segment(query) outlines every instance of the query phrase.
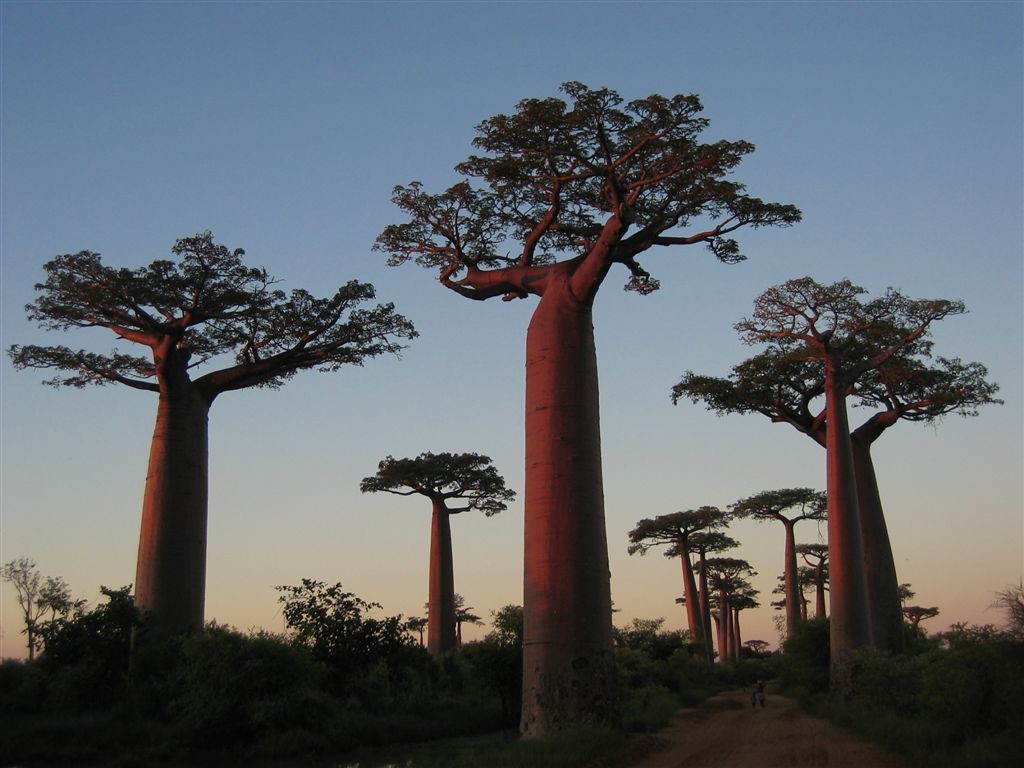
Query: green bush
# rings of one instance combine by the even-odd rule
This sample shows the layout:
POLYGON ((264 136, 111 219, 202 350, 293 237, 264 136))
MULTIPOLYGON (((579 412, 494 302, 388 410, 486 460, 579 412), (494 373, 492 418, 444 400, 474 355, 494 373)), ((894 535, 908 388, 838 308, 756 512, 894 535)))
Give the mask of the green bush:
POLYGON ((188 636, 181 645, 181 658, 176 672, 177 692, 167 708, 188 744, 210 745, 283 734, 328 732, 337 705, 321 690, 325 671, 307 652, 271 635, 246 635, 224 627, 210 626, 205 631, 188 636))

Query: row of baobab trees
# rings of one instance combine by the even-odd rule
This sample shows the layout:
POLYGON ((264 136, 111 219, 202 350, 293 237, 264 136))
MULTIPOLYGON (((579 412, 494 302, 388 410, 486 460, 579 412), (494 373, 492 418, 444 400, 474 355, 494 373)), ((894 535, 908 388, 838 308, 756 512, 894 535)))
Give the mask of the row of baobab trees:
MULTIPOLYGON (((411 261, 433 270, 450 293, 473 301, 537 299, 526 341, 523 735, 537 736, 572 725, 616 723, 609 564, 604 510, 593 306, 612 269, 627 270, 627 289, 644 295, 660 286, 640 262, 652 252, 703 246, 722 263, 737 264, 746 258, 733 234, 742 229, 791 226, 802 219, 797 207, 752 197, 732 174, 754 147, 746 140, 701 141, 709 123, 693 93, 626 100, 612 90, 568 82, 559 97, 531 98, 478 124, 473 153, 456 167, 460 182, 431 194, 418 181, 395 187, 392 199, 405 219, 384 229, 373 245, 394 267, 411 261)), ((230 250, 204 233, 177 241, 172 258, 136 268, 107 267, 92 250, 62 255, 48 262, 27 316, 46 330, 101 328, 144 354, 116 351, 105 354, 59 346, 15 345, 8 350, 17 368, 55 369, 54 386, 117 384, 157 394, 158 406, 144 496, 135 601, 152 626, 179 631, 202 626, 205 589, 208 413, 215 399, 244 387, 277 387, 301 370, 334 370, 397 351, 417 335, 412 324, 389 304, 371 305, 373 286, 352 280, 324 299, 300 289, 284 294, 269 271, 244 264, 242 250, 230 250)), ((886 643, 890 603, 875 582, 889 584, 892 568, 868 451, 873 440, 898 420, 929 420, 993 400, 980 366, 941 359, 930 365, 930 324, 964 310, 958 301, 914 301, 893 290, 870 302, 861 301, 863 290, 846 280, 827 287, 806 278, 772 288, 757 300, 753 317, 738 324, 744 341, 768 346, 762 355, 737 367, 728 379, 684 378, 675 396, 701 399, 718 412, 758 412, 793 425, 826 448, 834 683, 842 685, 852 649, 869 642, 886 643), (855 436, 850 432, 845 405, 850 397, 882 408, 855 436)))

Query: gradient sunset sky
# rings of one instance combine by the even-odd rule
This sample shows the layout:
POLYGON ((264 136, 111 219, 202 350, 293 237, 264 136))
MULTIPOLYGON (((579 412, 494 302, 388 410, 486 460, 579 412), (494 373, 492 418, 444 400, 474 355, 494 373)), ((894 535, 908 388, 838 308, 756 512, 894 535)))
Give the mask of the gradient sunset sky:
MULTIPOLYGON (((331 374, 303 373, 279 390, 226 393, 211 409, 210 504, 206 617, 242 628, 284 629, 273 586, 309 578, 337 582, 391 614, 424 615, 430 510, 423 499, 359 494, 359 483, 387 455, 472 451, 489 454, 512 488, 522 492, 525 331, 535 302, 469 302, 438 285, 435 274, 412 265, 389 269, 370 245, 385 226, 403 219, 389 200, 393 185, 417 179, 436 192, 457 180, 452 168, 470 153, 475 125, 529 97, 552 97, 566 80, 613 88, 627 98, 697 92, 712 123, 703 139, 747 139, 758 146, 735 173, 754 196, 800 206, 805 221, 790 229, 738 233, 748 262, 725 267, 703 249, 662 249, 643 260, 663 289, 647 298, 622 291, 626 270, 613 270, 596 302, 607 518, 616 624, 663 616, 669 629, 683 627, 680 566, 657 555, 628 557, 626 534, 640 518, 707 505, 723 506, 765 489, 824 485, 824 451, 809 439, 758 416, 716 417, 696 405, 670 403, 669 390, 686 370, 722 376, 751 353, 732 328, 764 289, 791 278, 851 279, 875 295, 891 285, 914 297, 964 299, 970 311, 935 327, 935 354, 985 363, 1005 402, 971 419, 950 416, 936 426, 899 423, 877 443, 874 455, 900 579, 913 585, 916 603, 941 609, 924 627, 937 632, 955 621, 1001 623, 992 595, 1022 576, 1022 384, 1023 36, 1022 3, 342 2, 4 2, 0 3, 0 263, 2 344, 67 344, 106 353, 115 343, 107 331, 44 334, 24 318, 45 261, 61 253, 98 250, 108 265, 134 267, 168 256, 175 239, 205 230, 284 281, 324 296, 349 278, 370 281, 421 333, 402 356, 331 374)), ((37 371, 16 372, 6 357, 0 364, 0 563, 26 555, 95 604, 101 587, 132 583, 155 395, 121 387, 51 390, 37 371)), ((480 615, 522 599, 522 505, 493 518, 463 514, 452 520, 456 589, 480 615)), ((782 567, 783 527, 742 521, 729 530, 756 569, 765 607, 782 567)), ((0 587, 0 657, 24 655, 20 617, 10 585, 0 587)), ((743 639, 777 640, 770 607, 743 614, 743 639)), ((816 542, 826 531, 806 522, 796 528, 799 541, 816 542)))

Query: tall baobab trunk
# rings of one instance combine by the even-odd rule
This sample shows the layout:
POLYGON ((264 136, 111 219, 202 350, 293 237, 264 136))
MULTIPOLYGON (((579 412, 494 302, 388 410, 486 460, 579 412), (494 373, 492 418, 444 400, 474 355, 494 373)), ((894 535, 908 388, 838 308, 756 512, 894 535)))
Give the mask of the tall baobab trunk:
POLYGON ((727 656, 727 624, 723 617, 722 609, 720 606, 718 614, 713 614, 717 638, 719 663, 726 661, 727 656))
POLYGON ((207 527, 208 435, 208 414, 210 403, 194 386, 187 384, 167 385, 162 381, 156 421, 151 447, 144 497, 135 586, 135 604, 149 628, 170 634, 202 628, 204 619, 207 527))
POLYGON ((903 617, 899 593, 899 583, 870 451, 872 438, 855 436, 851 439, 857 486, 871 633, 873 643, 883 650, 899 653, 904 650, 903 617))
POLYGON ((570 725, 616 723, 609 564, 604 518, 597 369, 590 301, 578 301, 569 289, 565 272, 553 269, 528 329, 526 369, 526 440, 523 693, 521 732, 534 738, 570 725))
POLYGON ((826 617, 825 584, 824 569, 824 565, 817 565, 815 575, 816 597, 816 606, 815 617, 821 619, 826 617))
POLYGON ((735 615, 732 606, 726 603, 724 609, 724 616, 726 628, 726 658, 735 659, 735 615))
POLYGON ((835 358, 826 354, 825 365, 827 490, 828 510, 828 540, 830 563, 830 596, 831 610, 830 639, 831 661, 830 687, 833 692, 845 694, 850 690, 854 649, 870 643, 870 629, 868 621, 866 585, 863 561, 859 508, 844 387, 837 375, 835 358))
POLYGON ((712 666, 714 659, 714 653, 711 624, 712 625, 706 568, 706 552, 702 547, 699 558, 700 568, 699 599, 702 624, 704 635, 702 639, 708 664, 712 666))
POLYGON ((795 522, 779 515, 779 519, 783 522, 785 529, 785 554, 784 577, 786 621, 786 632, 787 638, 793 636, 797 629, 801 616, 802 597, 799 582, 795 537, 795 522))
POLYGON ((732 618, 734 630, 733 631, 733 654, 734 658, 739 659, 742 646, 740 622, 740 608, 732 608, 733 615, 732 618))
POLYGON ((450 527, 450 515, 442 499, 432 499, 433 511, 432 517, 429 570, 427 649, 432 655, 442 655, 456 646, 456 629, 452 543, 450 527))
POLYGON ((698 593, 692 565, 689 554, 686 536, 681 536, 677 542, 682 566, 684 586, 684 593, 687 616, 688 627, 694 641, 704 646, 704 633, 698 593))

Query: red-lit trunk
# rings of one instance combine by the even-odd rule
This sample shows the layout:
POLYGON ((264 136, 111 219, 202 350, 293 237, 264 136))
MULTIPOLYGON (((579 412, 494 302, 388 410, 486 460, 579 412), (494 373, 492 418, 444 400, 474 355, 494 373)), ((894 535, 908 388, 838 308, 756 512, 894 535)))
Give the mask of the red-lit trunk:
POLYGON ((453 560, 449 513, 441 499, 432 499, 433 508, 431 533, 429 576, 427 649, 432 655, 442 655, 456 646, 457 640, 456 635, 453 560))
POLYGON ((816 610, 815 614, 816 618, 826 618, 825 582, 824 565, 818 565, 815 574, 816 596, 816 610))
POLYGON ((786 632, 787 638, 793 636, 798 626, 801 616, 802 597, 798 581, 798 572, 795 537, 795 522, 779 516, 785 527, 785 554, 784 577, 786 621, 786 632))
POLYGON ((209 402, 189 383, 165 381, 161 383, 156 423, 151 446, 144 497, 135 586, 135 604, 146 621, 147 628, 169 633, 200 629, 204 620, 207 526, 208 428, 209 402))
POLYGON ((860 437, 855 434, 852 439, 852 447, 857 486, 871 634, 873 643, 881 649, 899 653, 904 650, 903 616, 899 593, 899 583, 870 451, 871 437, 860 437))
POLYGON ((740 612, 739 609, 734 608, 732 612, 733 634, 732 649, 733 657, 739 659, 742 645, 740 623, 739 616, 740 612))
POLYGON ((684 586, 684 593, 688 627, 694 642, 703 643, 704 635, 701 618, 700 605, 694 573, 688 550, 686 537, 680 537, 677 543, 681 558, 684 586))
POLYGON ((568 287, 568 271, 559 265, 550 271, 544 293, 534 313, 527 337, 523 697, 521 732, 530 738, 575 725, 616 723, 609 565, 605 527, 601 458, 597 369, 590 301, 579 301, 568 287))
POLYGON ((850 690, 854 649, 870 642, 859 508, 848 419, 847 415, 844 384, 838 379, 835 360, 827 355, 825 363, 827 497, 828 503, 828 539, 830 563, 830 630, 831 666, 830 687, 833 692, 845 694, 850 690))
POLYGON ((704 635, 702 641, 706 650, 706 658, 709 664, 713 664, 714 656, 712 625, 706 568, 706 553, 702 548, 699 559, 700 567, 699 585, 700 595, 699 601, 704 635))

